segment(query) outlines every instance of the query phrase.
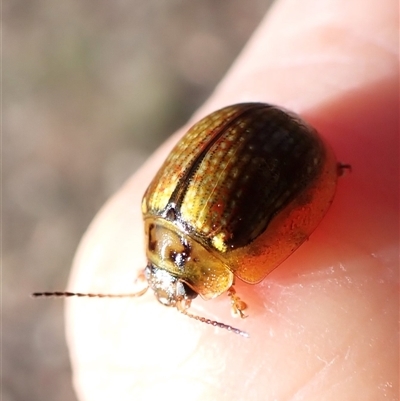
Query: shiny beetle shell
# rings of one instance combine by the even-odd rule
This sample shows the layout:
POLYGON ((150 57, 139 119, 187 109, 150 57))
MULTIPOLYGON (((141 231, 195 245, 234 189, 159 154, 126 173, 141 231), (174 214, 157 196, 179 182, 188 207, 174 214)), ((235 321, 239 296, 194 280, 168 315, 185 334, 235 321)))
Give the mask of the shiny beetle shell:
POLYGON ((211 299, 232 288, 235 276, 251 285, 260 282, 307 239, 326 213, 333 199, 338 175, 338 164, 332 151, 316 131, 297 116, 275 106, 259 103, 244 103, 226 107, 207 116, 193 126, 174 148, 149 186, 143 198, 142 209, 145 224, 147 263, 146 276, 158 299, 166 305, 173 305, 183 297, 190 299, 198 294, 205 299, 211 299))

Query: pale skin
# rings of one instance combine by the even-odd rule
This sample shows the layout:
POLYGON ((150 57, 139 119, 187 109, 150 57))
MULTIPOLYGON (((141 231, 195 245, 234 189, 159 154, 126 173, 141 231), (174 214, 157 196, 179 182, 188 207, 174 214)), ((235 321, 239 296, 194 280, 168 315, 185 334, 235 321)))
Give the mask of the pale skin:
POLYGON ((140 298, 118 299, 69 299, 67 303, 67 333, 77 394, 81 401, 124 400, 249 400, 366 401, 395 400, 398 396, 398 120, 398 34, 396 1, 356 0, 322 2, 315 0, 284 0, 277 3, 261 24, 236 62, 208 101, 179 132, 172 136, 102 209, 84 236, 76 256, 68 290, 85 292, 124 293, 138 289, 134 279, 146 265, 140 202, 145 189, 170 150, 191 124, 203 116, 225 105, 247 101, 258 101, 276 104, 297 112, 318 129, 332 146, 339 160, 352 165, 353 171, 340 178, 334 204, 308 241, 257 286, 236 282, 235 289, 248 306, 246 320, 231 318, 229 297, 225 295, 210 301, 194 300, 190 312, 235 326, 250 333, 249 339, 200 323, 158 303, 150 291, 140 298))

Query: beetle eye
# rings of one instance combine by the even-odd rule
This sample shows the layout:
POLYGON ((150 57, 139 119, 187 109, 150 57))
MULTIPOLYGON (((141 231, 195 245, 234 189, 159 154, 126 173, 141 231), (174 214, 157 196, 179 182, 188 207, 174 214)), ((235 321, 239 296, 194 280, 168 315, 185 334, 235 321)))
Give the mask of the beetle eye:
POLYGON ((190 287, 185 283, 181 281, 179 281, 179 284, 183 286, 184 292, 184 298, 187 299, 193 299, 197 297, 198 295, 198 293, 196 292, 190 287))

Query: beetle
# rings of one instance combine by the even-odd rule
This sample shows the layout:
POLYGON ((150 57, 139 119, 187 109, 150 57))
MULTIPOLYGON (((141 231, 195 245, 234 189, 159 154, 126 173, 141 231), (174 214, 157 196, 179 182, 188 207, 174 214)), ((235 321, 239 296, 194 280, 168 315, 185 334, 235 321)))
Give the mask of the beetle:
POLYGON ((161 304, 174 307, 189 317, 247 336, 245 332, 228 325, 191 314, 188 310, 193 299, 199 295, 207 301, 226 293, 230 296, 233 314, 244 318, 247 305, 238 296, 234 288, 235 277, 249 284, 257 284, 296 250, 307 239, 323 218, 333 200, 338 178, 349 165, 338 163, 333 152, 317 131, 295 114, 273 105, 261 103, 242 103, 225 107, 210 114, 191 127, 171 152, 145 192, 142 202, 146 247, 147 265, 140 277, 147 283, 143 290, 134 294, 86 294, 65 292, 35 293, 34 296, 142 296, 150 287, 161 304))

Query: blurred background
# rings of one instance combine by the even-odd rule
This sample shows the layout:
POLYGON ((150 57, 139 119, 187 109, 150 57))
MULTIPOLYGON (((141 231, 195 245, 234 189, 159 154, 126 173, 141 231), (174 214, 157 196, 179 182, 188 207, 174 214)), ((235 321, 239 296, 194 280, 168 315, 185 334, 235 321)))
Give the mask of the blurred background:
POLYGON ((15 0, 3 3, 3 211, 2 348, 2 401, 74 401, 69 360, 64 338, 63 300, 37 301, 28 296, 34 290, 65 289, 72 259, 82 234, 103 203, 143 162, 156 147, 189 118, 192 113, 208 96, 229 67, 263 17, 272 0, 195 1, 191 0, 84 0, 15 0))

